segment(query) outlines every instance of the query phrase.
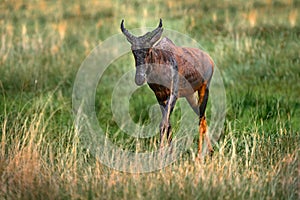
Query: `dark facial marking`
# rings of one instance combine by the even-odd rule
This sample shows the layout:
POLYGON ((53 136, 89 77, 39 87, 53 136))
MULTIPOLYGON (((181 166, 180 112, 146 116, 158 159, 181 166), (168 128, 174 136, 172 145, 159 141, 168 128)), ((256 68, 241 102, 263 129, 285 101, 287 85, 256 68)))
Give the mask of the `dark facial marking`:
POLYGON ((134 55, 136 70, 135 79, 135 83, 140 86, 146 82, 146 76, 147 66, 145 62, 145 59, 149 50, 150 49, 138 49, 136 50, 132 50, 133 55, 134 55))

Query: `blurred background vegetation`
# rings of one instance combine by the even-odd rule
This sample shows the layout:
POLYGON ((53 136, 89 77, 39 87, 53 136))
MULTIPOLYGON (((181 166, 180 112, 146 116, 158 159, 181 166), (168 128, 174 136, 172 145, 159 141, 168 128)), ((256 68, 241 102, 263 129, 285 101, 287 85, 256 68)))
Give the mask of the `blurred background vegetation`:
MULTIPOLYGON (((0 123, 1 127, 0 174, 0 197, 11 199, 54 198, 72 199, 99 198, 146 198, 150 199, 165 198, 213 198, 217 199, 236 198, 299 199, 300 91, 300 9, 300 0, 273 0, 199 1, 195 0, 175 1, 139 1, 79 0, 73 1, 13 0, 0 2, 0 123), (85 57, 99 44, 111 35, 120 33, 119 27, 121 19, 125 19, 127 28, 156 27, 159 19, 163 19, 164 27, 184 33, 195 39, 211 55, 222 74, 227 96, 227 113, 224 131, 214 157, 204 165, 196 166, 190 156, 196 148, 196 143, 190 152, 169 168, 153 174, 136 176, 123 174, 107 168, 80 148, 73 125, 71 96, 76 73, 85 57), (149 185, 144 183, 151 181, 149 185)), ((114 138, 116 143, 135 146, 135 140, 121 136, 113 120, 110 109, 111 83, 121 76, 124 68, 134 68, 133 57, 129 54, 117 62, 123 67, 108 69, 107 78, 100 80, 107 86, 97 91, 97 98, 105 99, 95 107, 100 111, 99 120, 114 138)), ((155 102, 154 96, 149 89, 145 86, 131 102, 133 116, 148 118, 148 114, 144 107, 155 102)))

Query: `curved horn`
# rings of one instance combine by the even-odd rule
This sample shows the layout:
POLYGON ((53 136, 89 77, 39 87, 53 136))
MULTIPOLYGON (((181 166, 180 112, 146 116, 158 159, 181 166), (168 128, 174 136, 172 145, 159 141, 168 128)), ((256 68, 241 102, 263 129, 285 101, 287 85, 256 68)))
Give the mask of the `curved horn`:
POLYGON ((151 32, 151 38, 155 36, 157 34, 162 30, 162 20, 160 17, 160 21, 159 24, 157 28, 151 32))
POLYGON ((158 28, 161 28, 162 26, 162 19, 160 17, 160 22, 158 28))
POLYGON ((121 27, 121 30, 126 37, 128 41, 132 44, 135 40, 135 36, 134 36, 130 33, 129 32, 124 26, 124 19, 122 19, 120 29, 121 27))
POLYGON ((151 46, 159 40, 161 36, 163 31, 162 24, 162 20, 161 18, 159 24, 157 28, 151 32, 149 32, 144 36, 144 40, 149 42, 150 46, 151 46))
POLYGON ((158 26, 158 27, 152 31, 147 33, 143 36, 142 37, 144 41, 148 41, 153 39, 156 35, 157 38, 158 34, 160 36, 163 30, 162 25, 162 20, 161 18, 158 26))

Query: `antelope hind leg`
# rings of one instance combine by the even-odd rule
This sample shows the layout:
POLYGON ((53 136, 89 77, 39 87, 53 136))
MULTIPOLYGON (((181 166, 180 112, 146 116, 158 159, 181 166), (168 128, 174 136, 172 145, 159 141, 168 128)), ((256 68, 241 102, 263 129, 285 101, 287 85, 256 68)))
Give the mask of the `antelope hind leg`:
POLYGON ((206 84, 203 84, 200 90, 198 90, 199 102, 198 102, 200 114, 199 119, 199 132, 198 151, 198 158, 200 158, 202 153, 203 141, 203 136, 204 136, 209 150, 211 155, 213 151, 213 150, 209 137, 207 134, 207 125, 205 115, 205 111, 207 104, 209 92, 209 89, 208 89, 206 84))
POLYGON ((209 136, 207 132, 207 126, 206 117, 204 116, 200 119, 199 128, 199 140, 198 153, 198 157, 201 157, 203 144, 203 139, 205 139, 206 143, 209 153, 209 154, 211 157, 214 151, 209 137, 209 136))

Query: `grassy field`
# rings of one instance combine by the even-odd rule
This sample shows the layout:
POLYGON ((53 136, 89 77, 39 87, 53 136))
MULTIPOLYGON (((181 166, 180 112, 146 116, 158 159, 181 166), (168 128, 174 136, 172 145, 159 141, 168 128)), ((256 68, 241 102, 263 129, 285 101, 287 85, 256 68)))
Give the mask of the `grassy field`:
MULTIPOLYGON (((15 0, 0 2, 0 111, 0 199, 216 199, 300 199, 300 53, 300 0, 202 1, 191 0, 181 1, 115 1, 36 1, 15 0), (127 29, 142 27, 156 26, 160 17, 163 19, 164 27, 181 32, 193 38, 211 55, 222 74, 226 92, 226 118, 222 135, 211 159, 195 163, 194 159, 197 143, 197 135, 195 131, 195 142, 176 162, 156 172, 136 174, 120 172, 103 165, 82 146, 74 124, 74 118, 72 110, 72 90, 77 71, 85 58, 95 47, 107 38, 119 32, 120 19, 126 19, 127 29)), ((113 142, 125 149, 133 150, 157 144, 158 135, 150 139, 139 141, 121 132, 114 121, 111 110, 112 85, 126 70, 135 67, 131 54, 126 54, 110 67, 100 81, 102 87, 97 89, 96 107, 99 124, 113 142)), ((145 124, 149 118, 147 106, 155 103, 154 95, 146 85, 131 96, 130 111, 135 121, 141 120, 145 124)))

